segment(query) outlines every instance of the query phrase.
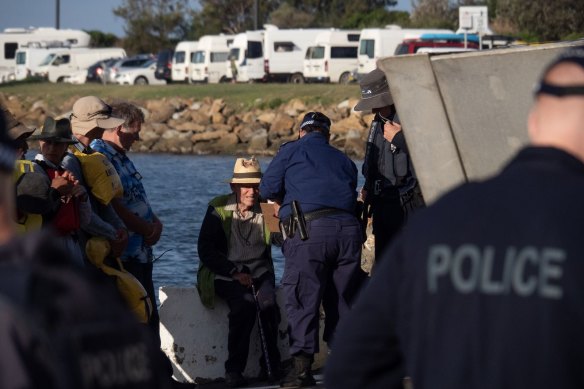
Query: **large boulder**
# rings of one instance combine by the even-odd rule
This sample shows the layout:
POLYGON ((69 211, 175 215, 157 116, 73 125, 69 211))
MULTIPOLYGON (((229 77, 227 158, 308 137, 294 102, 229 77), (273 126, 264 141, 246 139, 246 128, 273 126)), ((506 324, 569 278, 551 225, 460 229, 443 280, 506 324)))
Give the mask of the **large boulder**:
POLYGON ((293 117, 284 113, 280 113, 276 115, 276 116, 270 127, 269 131, 269 135, 270 139, 273 139, 288 136, 291 134, 293 129, 295 125, 295 121, 293 117))
POLYGON ((191 142, 196 143, 202 141, 207 141, 216 140, 222 137, 227 136, 228 132, 224 130, 219 130, 217 131, 209 131, 195 134, 190 137, 191 142))
POLYGON ((268 133, 265 129, 261 129, 254 132, 249 140, 248 145, 248 153, 253 154, 264 154, 268 149, 269 142, 268 139, 268 133))
POLYGON ((351 115, 346 118, 340 120, 333 123, 331 130, 331 133, 336 134, 347 134, 349 131, 354 130, 360 132, 364 131, 364 127, 360 119, 355 115, 351 115))
POLYGON ((365 154, 366 141, 363 137, 363 132, 356 130, 349 130, 346 135, 345 139, 344 148, 345 153, 359 159, 363 159, 365 154))
POLYGON ((146 105, 146 109, 150 112, 150 121, 155 122, 165 122, 172 118, 172 117, 175 112, 175 106, 172 104, 164 100, 148 100, 146 105))

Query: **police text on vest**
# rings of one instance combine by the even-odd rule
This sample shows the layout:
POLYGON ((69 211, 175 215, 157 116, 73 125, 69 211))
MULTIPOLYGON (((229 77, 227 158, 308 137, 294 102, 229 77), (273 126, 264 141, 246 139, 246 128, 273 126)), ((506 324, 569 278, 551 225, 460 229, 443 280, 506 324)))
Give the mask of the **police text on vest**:
POLYGON ((464 244, 455 248, 445 244, 439 244, 430 246, 427 261, 427 284, 429 293, 435 294, 449 282, 456 291, 462 294, 467 294, 477 292, 489 295, 506 295, 511 293, 524 297, 536 295, 548 299, 561 299, 563 291, 560 283, 563 273, 563 264, 566 257, 565 251, 559 248, 548 247, 538 248, 533 246, 519 247, 511 246, 498 251, 492 246, 479 247, 473 244, 464 244))

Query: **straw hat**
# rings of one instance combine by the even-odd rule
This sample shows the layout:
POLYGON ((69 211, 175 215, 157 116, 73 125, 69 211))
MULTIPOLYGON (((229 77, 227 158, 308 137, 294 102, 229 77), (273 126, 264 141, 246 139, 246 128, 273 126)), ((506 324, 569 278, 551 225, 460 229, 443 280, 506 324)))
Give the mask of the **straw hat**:
POLYGON ((234 166, 233 175, 231 179, 226 182, 233 184, 259 184, 261 180, 262 175, 260 165, 256 158, 254 157, 249 158, 251 159, 237 158, 234 166))
POLYGON ((394 104, 392 96, 390 92, 388 83, 384 73, 380 69, 376 69, 364 76, 360 82, 361 94, 361 99, 355 107, 354 111, 363 111, 386 107, 394 104))

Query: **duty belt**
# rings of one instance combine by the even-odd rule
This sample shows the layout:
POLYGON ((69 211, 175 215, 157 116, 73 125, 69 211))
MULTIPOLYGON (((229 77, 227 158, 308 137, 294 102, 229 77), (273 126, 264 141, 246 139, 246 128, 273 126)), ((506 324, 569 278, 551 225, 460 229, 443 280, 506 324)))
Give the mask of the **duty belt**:
MULTIPOLYGON (((306 222, 312 221, 323 217, 328 216, 345 213, 349 213, 347 211, 335 208, 322 208, 317 210, 309 212, 304 213, 304 217, 306 222)), ((291 217, 288 217, 281 222, 285 225, 290 223, 291 217)))
MULTIPOLYGON (((305 222, 312 221, 326 216, 330 216, 339 214, 348 213, 347 211, 335 208, 323 208, 310 212, 304 213, 303 215, 305 222)), ((292 216, 283 219, 280 223, 280 229, 283 234, 285 239, 294 237, 297 227, 294 222, 292 216)))

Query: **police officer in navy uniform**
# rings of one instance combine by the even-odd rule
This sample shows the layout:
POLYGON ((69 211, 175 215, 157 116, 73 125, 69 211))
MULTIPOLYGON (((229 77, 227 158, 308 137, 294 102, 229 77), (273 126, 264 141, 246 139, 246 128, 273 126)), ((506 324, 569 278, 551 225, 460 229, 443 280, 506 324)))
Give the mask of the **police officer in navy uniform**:
POLYGON ((391 93, 384 73, 378 68, 363 77, 360 83, 362 98, 355 107, 354 111, 364 111, 371 110, 375 115, 370 127, 362 171, 365 178, 365 183, 361 195, 372 216, 373 230, 375 237, 375 256, 377 263, 382 257, 382 253, 390 241, 402 227, 410 213, 414 210, 424 206, 424 201, 413 168, 405 138, 400 125, 391 93))
POLYGON ((354 283, 360 272, 361 238, 361 227, 355 215, 357 177, 358 172, 354 163, 340 151, 329 144, 331 122, 324 114, 317 112, 306 113, 300 126, 299 139, 282 146, 265 173, 260 185, 260 195, 279 204, 279 217, 286 237, 282 249, 285 259, 285 268, 282 282, 285 295, 285 303, 289 327, 290 353, 293 357, 294 367, 281 383, 281 387, 302 387, 315 385, 315 381, 311 373, 312 356, 319 351, 319 309, 322 300, 327 317, 326 340, 330 346, 336 324, 349 310, 349 297, 353 292, 354 283))
POLYGON ((350 314, 341 324, 334 351, 326 367, 326 386, 332 388, 398 388, 404 376, 410 375, 414 388, 584 388, 582 365, 584 358, 584 306, 583 302, 584 252, 582 228, 584 219, 584 46, 564 52, 546 68, 535 94, 535 102, 527 120, 531 145, 521 150, 499 175, 480 183, 465 184, 446 195, 426 210, 413 217, 403 235, 395 241, 350 314))

